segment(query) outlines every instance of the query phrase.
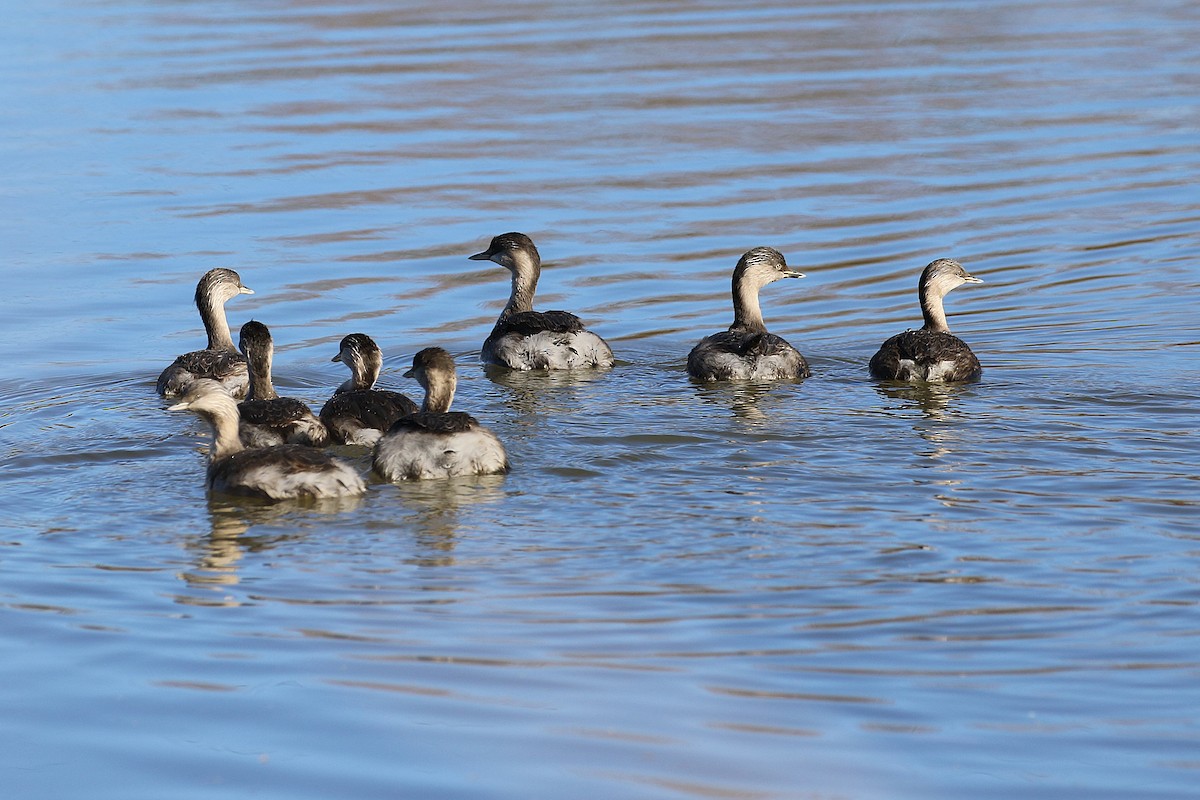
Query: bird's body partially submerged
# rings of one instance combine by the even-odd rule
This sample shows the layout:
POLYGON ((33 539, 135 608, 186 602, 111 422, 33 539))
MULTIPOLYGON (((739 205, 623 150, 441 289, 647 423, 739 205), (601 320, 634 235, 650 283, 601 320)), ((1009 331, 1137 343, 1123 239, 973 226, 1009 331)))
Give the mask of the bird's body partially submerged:
POLYGON ((330 441, 328 431, 304 402, 294 398, 280 397, 274 389, 271 374, 273 354, 273 342, 267 326, 252 320, 241 327, 239 341, 239 349, 247 360, 249 377, 249 390, 246 398, 238 407, 240 418, 239 433, 242 440, 248 447, 263 447, 288 443, 322 447, 330 441))
POLYGON ((469 414, 449 411, 456 385, 456 372, 453 358, 442 348, 427 348, 416 355, 409 375, 416 377, 427 393, 420 411, 400 418, 376 445, 373 462, 375 470, 388 481, 415 480, 502 473, 510 470, 505 448, 496 436, 469 414))
POLYGON ((980 378, 982 370, 979 360, 964 341, 950 333, 944 310, 944 296, 963 283, 983 283, 981 279, 969 274, 958 262, 950 259, 937 259, 923 270, 918 287, 924 322, 922 329, 905 331, 886 340, 870 361, 869 370, 874 377, 884 380, 940 382, 944 383, 974 381, 980 378))
POLYGON ((351 372, 351 378, 342 384, 321 410, 320 418, 335 442, 372 447, 400 416, 418 411, 417 404, 404 394, 373 388, 382 367, 382 353, 374 341, 365 334, 358 333, 348 335, 342 339, 338 354, 331 359, 345 363, 351 372))
POLYGON ((801 379, 809 376, 810 370, 805 358, 784 339, 767 331, 761 312, 759 293, 763 286, 782 278, 803 277, 802 273, 789 269, 782 254, 772 248, 761 247, 750 250, 741 257, 734 271, 732 281, 734 321, 728 330, 705 337, 689 352, 687 368, 692 377, 705 382, 732 380, 768 381, 801 379))
POLYGON ((577 316, 565 311, 533 311, 533 300, 541 269, 540 255, 529 237, 514 232, 494 236, 487 251, 470 256, 471 260, 490 260, 508 269, 512 277, 510 298, 481 349, 481 361, 519 370, 548 369, 552 370, 611 367, 614 362, 611 348, 601 337, 586 329, 577 316))
POLYGON ((190 410, 200 415, 211 426, 214 436, 207 473, 207 484, 211 491, 252 496, 273 500, 308 498, 322 499, 358 495, 366 492, 366 486, 360 475, 346 462, 332 457, 317 449, 300 445, 283 445, 259 448, 246 448, 240 440, 238 430, 239 415, 236 402, 219 383, 210 379, 199 379, 192 382, 182 399, 169 410, 190 410))
POLYGON ((252 290, 244 286, 236 272, 230 269, 216 268, 207 272, 198 283, 194 298, 207 334, 207 347, 203 350, 189 352, 179 356, 159 376, 156 387, 158 394, 165 396, 176 396, 185 392, 192 381, 203 378, 218 380, 234 397, 244 397, 248 389, 248 377, 246 361, 233 344, 224 306, 227 301, 241 294, 253 294, 252 290))

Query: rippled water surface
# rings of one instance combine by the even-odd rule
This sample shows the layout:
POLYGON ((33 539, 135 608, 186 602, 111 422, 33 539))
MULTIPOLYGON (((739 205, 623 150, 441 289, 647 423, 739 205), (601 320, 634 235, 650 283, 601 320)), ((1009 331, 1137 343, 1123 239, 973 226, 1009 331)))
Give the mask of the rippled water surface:
POLYGON ((50 2, 6 5, 0 83, 4 336, 0 338, 0 762, 7 798, 193 798, 1195 798, 1200 784, 1200 445, 1196 435, 1200 332, 1200 12, 1193 2, 607 3, 50 2), (506 477, 394 486, 375 481, 364 499, 340 504, 267 506, 204 493, 205 428, 154 396, 154 377, 177 354, 204 342, 191 295, 201 272, 232 265, 257 293, 228 304, 233 328, 253 317, 272 327, 278 387, 319 406, 346 374, 330 360, 342 335, 364 330, 385 348, 385 386, 418 392, 401 374, 418 348, 444 345, 460 362, 458 408, 475 414, 507 443, 515 470, 506 477), (622 362, 601 376, 484 373, 476 353, 508 293, 504 270, 465 258, 508 229, 530 233, 545 258, 538 305, 574 310, 611 342, 622 362), (763 290, 766 321, 809 357, 815 374, 798 385, 697 387, 682 369, 692 343, 730 323, 729 273, 742 251, 771 244, 809 277, 763 290), (914 289, 922 265, 951 255, 987 282, 949 296, 950 323, 983 360, 983 382, 959 388, 905 388, 872 382, 864 365, 881 340, 920 321, 914 289))

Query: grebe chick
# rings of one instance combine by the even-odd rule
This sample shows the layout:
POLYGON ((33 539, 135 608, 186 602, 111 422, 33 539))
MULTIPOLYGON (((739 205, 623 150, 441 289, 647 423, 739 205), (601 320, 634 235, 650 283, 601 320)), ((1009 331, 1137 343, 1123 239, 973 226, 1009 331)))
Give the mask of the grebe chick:
POLYGON ((739 260, 733 272, 732 285, 734 320, 729 329, 703 338, 689 353, 687 367, 689 374, 700 381, 745 380, 760 381, 801 379, 810 376, 810 369, 804 357, 784 339, 768 332, 762 316, 759 299, 760 288, 781 278, 803 278, 803 274, 788 267, 782 253, 770 247, 759 247, 747 251, 739 260))
POLYGON ((404 394, 373 388, 382 367, 383 359, 380 349, 370 337, 361 333, 346 335, 341 341, 339 351, 331 360, 345 363, 351 371, 351 378, 342 384, 320 412, 320 418, 335 441, 343 444, 373 446, 400 416, 418 411, 416 403, 404 394))
POLYGON ((421 411, 401 417, 377 443, 373 460, 374 469, 388 481, 413 480, 505 473, 510 468, 504 447, 495 435, 469 414, 449 411, 456 386, 456 368, 452 356, 442 348, 423 349, 414 356, 412 369, 405 373, 405 377, 415 377, 426 392, 421 411))
POLYGON ((239 416, 237 403, 216 380, 196 379, 179 401, 168 410, 193 410, 211 426, 214 436, 207 473, 207 483, 211 491, 255 496, 275 500, 309 497, 318 499, 362 494, 367 490, 363 479, 351 465, 314 448, 290 444, 261 448, 245 448, 238 435, 239 416))
POLYGON ((565 311, 538 312, 533 310, 533 299, 541 270, 541 258, 532 240, 524 234, 511 232, 494 237, 486 251, 468 257, 472 260, 490 260, 508 269, 511 274, 511 293, 507 303, 481 349, 481 359, 484 363, 495 364, 517 370, 597 368, 611 367, 614 361, 611 348, 601 337, 585 329, 579 318, 565 311))
POLYGON ((267 325, 251 320, 240 328, 239 349, 248 362, 249 386, 247 397, 238 407, 240 418, 239 433, 244 444, 249 447, 264 447, 287 443, 302 444, 317 447, 324 447, 329 442, 329 434, 323 423, 315 417, 308 405, 298 399, 279 396, 272 385, 271 368, 273 356, 273 341, 267 325))
POLYGON ((207 271, 198 282, 194 299, 206 331, 208 343, 206 349, 182 354, 161 373, 157 382, 157 392, 164 396, 174 396, 183 393, 192 381, 199 378, 218 379, 234 397, 244 397, 248 387, 248 377, 245 359, 234 346, 224 308, 227 301, 241 294, 254 294, 252 290, 243 285, 237 272, 222 267, 207 271))
POLYGON ((870 373, 877 379, 902 381, 957 382, 977 380, 983 371, 980 363, 967 344, 949 332, 942 298, 952 290, 965 283, 984 283, 980 279, 969 274, 958 261, 950 259, 938 259, 925 266, 919 281, 919 295, 924 321, 920 330, 909 330, 887 339, 869 362, 870 373))

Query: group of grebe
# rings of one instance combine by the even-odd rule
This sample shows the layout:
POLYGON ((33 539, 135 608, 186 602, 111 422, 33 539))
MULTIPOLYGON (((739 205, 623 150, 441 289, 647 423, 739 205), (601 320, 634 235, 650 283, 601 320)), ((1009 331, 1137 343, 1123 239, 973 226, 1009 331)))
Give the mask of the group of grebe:
MULTIPOLYGON (((267 326, 252 320, 241 327, 238 348, 234 348, 223 304, 240 294, 254 294, 233 270, 217 268, 202 276, 194 296, 208 337, 208 348, 179 356, 159 377, 156 390, 164 396, 181 396, 169 410, 192 410, 214 430, 207 477, 209 489, 273 499, 354 495, 367 491, 363 479, 349 463, 317 449, 332 443, 373 447, 372 467, 386 480, 395 481, 503 473, 510 469, 505 449, 495 435, 467 413, 449 411, 457 383, 455 360, 444 348, 432 347, 418 351, 406 376, 416 379, 426 394, 420 408, 404 394, 374 388, 382 366, 382 352, 370 337, 359 332, 345 336, 332 360, 344 363, 352 373, 316 415, 299 399, 278 397, 271 379, 273 343, 267 326)), ((481 348, 481 362, 519 370, 605 369, 615 363, 610 346, 567 311, 534 311, 533 300, 541 268, 540 254, 529 236, 514 232, 493 237, 487 250, 468 258, 493 261, 511 272, 511 296, 481 348)), ((788 266, 781 252, 760 246, 743 254, 732 275, 734 319, 728 330, 702 338, 687 356, 687 372, 699 382, 800 380, 811 375, 807 361, 789 342, 767 330, 758 300, 761 288, 779 279, 805 277, 788 266)), ((965 343, 949 332, 943 302, 946 294, 963 283, 983 283, 952 259, 936 259, 922 271, 918 289, 925 326, 888 338, 868 363, 871 375, 884 381, 969 382, 981 376, 981 364, 965 343)))

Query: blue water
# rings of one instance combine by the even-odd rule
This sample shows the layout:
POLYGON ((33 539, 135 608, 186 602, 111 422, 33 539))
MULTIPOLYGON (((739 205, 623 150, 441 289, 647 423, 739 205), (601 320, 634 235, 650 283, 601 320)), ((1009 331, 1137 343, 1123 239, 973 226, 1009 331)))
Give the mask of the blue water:
MULTIPOLYGON (((1200 764, 1197 634, 1200 462, 1194 385, 1199 375, 1200 11, 1190 3, 715 3, 117 3, 6 4, 0 79, 4 336, 0 343, 0 755, 6 798, 265 798, 1194 798, 1200 764), (319 407, 346 375, 331 359, 343 334, 366 331, 385 348, 384 386, 419 393, 401 374, 421 347, 445 346, 460 364, 456 404, 505 440, 514 468, 510 476, 394 486, 374 480, 365 498, 315 507, 261 504, 205 494, 206 428, 153 394, 158 371, 204 339, 191 298, 200 274, 230 265, 256 293, 229 302, 231 324, 259 318, 275 334, 277 388, 319 407), (465 258, 508 229, 532 235, 546 263, 536 304, 575 311, 612 343, 621 363, 598 376, 485 374, 476 353, 508 294, 506 272, 465 258), (698 387, 683 372, 689 347, 730 322, 729 274, 742 251, 773 245, 809 277, 763 290, 766 323, 807 355, 815 374, 799 385, 698 387), (906 389, 872 382, 864 365, 881 341, 920 320, 914 288, 922 265, 953 256, 986 281, 948 296, 949 321, 985 364, 980 384, 906 389)), ((368 455, 345 452, 366 474, 368 455)))

